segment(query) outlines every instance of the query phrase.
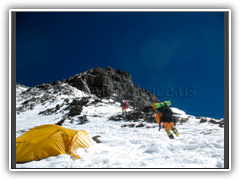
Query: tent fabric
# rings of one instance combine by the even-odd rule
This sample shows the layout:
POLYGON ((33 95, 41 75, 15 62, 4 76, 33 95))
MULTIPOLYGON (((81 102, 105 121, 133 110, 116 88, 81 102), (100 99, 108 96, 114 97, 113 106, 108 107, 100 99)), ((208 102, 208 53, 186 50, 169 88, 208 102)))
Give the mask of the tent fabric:
POLYGON ((68 129, 57 125, 49 124, 47 125, 42 125, 34 128, 25 133, 17 138, 16 139, 16 162, 18 163, 22 162, 26 162, 38 159, 43 159, 52 156, 56 156, 60 154, 69 154, 79 159, 80 157, 73 153, 76 149, 81 148, 86 148, 92 145, 91 139, 86 131, 82 130, 78 130, 68 129))

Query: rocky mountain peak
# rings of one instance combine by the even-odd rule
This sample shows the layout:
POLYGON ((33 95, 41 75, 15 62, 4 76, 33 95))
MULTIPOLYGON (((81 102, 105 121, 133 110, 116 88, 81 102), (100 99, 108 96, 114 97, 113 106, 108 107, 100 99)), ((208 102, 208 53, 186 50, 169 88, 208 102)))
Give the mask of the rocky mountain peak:
POLYGON ((119 102, 120 97, 124 99, 129 100, 129 104, 137 107, 142 108, 146 106, 150 106, 154 102, 159 102, 159 100, 151 93, 145 90, 140 88, 136 85, 134 85, 132 81, 131 76, 128 72, 117 69, 115 70, 109 66, 104 69, 100 67, 95 67, 97 68, 87 70, 83 73, 81 73, 62 81, 62 82, 67 83, 72 86, 87 93, 94 94, 100 98, 111 98, 119 102))

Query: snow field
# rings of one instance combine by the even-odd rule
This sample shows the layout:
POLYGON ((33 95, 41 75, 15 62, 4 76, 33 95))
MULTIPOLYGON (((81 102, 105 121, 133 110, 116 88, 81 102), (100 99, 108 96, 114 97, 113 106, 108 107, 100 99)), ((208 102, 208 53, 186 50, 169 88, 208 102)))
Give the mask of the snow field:
MULTIPOLYGON (((71 120, 66 119, 62 125, 64 127, 79 130, 85 130, 92 137, 98 135, 102 136, 98 139, 102 142, 98 144, 94 141, 91 147, 84 149, 77 149, 75 153, 82 158, 77 160, 72 159, 71 156, 66 154, 48 158, 40 161, 34 161, 21 164, 17 164, 16 168, 224 168, 224 129, 212 124, 206 123, 199 123, 199 119, 192 117, 185 124, 177 123, 177 128, 180 136, 172 140, 169 139, 164 129, 159 132, 158 127, 154 128, 144 128, 146 127, 137 128, 121 127, 122 125, 139 122, 119 121, 113 121, 109 120, 110 117, 121 113, 120 103, 115 103, 111 100, 101 100, 104 102, 95 105, 84 107, 80 116, 86 115, 88 119, 87 123, 78 126, 78 118, 71 120)), ((63 114, 60 113, 47 116, 38 115, 38 112, 54 107, 58 104, 63 103, 64 99, 60 95, 58 101, 43 105, 39 104, 32 110, 17 114, 17 122, 16 137, 22 134, 21 129, 26 131, 35 126, 46 124, 52 124, 61 120, 63 114)), ((189 116, 182 111, 176 108, 172 108, 174 112, 179 112, 181 117, 189 116)), ((145 123, 148 125, 153 126, 153 123, 145 123)), ((130 107, 128 111, 132 109, 130 107)))

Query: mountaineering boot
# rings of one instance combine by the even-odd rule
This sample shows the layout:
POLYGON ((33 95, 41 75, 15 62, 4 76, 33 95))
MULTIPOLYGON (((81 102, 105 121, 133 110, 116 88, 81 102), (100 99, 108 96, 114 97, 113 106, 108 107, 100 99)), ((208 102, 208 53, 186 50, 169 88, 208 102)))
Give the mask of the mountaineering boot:
POLYGON ((172 134, 168 137, 171 139, 174 139, 174 136, 172 134))
POLYGON ((171 128, 171 129, 178 138, 179 136, 178 131, 177 130, 175 126, 171 128))
POLYGON ((168 136, 170 139, 174 139, 174 137, 171 131, 169 130, 167 131, 166 131, 168 136))

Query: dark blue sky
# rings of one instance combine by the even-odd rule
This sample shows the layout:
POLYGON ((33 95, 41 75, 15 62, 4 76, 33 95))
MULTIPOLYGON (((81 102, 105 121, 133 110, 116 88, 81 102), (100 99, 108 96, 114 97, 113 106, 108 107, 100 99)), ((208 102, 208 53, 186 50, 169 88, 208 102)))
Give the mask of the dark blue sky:
POLYGON ((103 68, 110 66, 114 69, 120 69, 129 72, 132 76, 133 83, 148 90, 158 97, 161 101, 168 100, 172 101, 172 107, 176 107, 183 110, 188 114, 218 118, 224 118, 224 12, 17 12, 16 67, 16 77, 17 83, 32 87, 41 83, 48 83, 58 80, 66 79, 74 75, 99 66, 103 68))

